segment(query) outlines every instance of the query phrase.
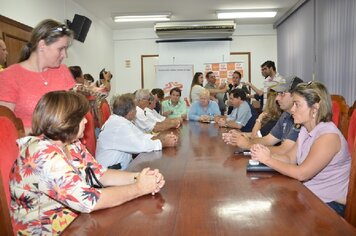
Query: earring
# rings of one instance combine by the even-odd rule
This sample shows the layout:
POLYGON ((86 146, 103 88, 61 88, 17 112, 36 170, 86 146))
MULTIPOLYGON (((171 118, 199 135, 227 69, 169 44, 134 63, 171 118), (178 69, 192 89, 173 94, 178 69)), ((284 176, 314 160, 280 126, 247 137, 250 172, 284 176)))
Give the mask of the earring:
POLYGON ((312 115, 313 119, 314 118, 316 117, 316 113, 314 112, 312 115))

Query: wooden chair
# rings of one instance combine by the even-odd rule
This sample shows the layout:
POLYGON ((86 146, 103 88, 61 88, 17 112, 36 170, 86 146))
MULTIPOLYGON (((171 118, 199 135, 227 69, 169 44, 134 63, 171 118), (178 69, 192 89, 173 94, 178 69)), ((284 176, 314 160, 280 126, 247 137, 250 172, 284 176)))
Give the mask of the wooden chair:
POLYGON ((4 196, 5 194, 4 187, 5 187, 3 183, 1 173, 0 174, 0 235, 13 235, 13 230, 10 215, 9 207, 4 196))
POLYGON ((348 126, 348 112, 349 108, 344 97, 340 95, 331 95, 331 99, 333 103, 333 114, 333 120, 335 124, 340 130, 343 134, 345 138, 347 138, 348 126), (338 116, 336 115, 339 114, 338 116))
POLYGON ((332 113, 333 111, 332 119, 333 123, 337 126, 339 126, 340 120, 340 107, 338 103, 339 102, 333 101, 332 102, 332 113))
POLYGON ((8 107, 0 105, 0 116, 3 117, 3 116, 6 117, 12 121, 16 128, 18 135, 19 138, 25 136, 25 132, 22 120, 21 119, 16 117, 12 110, 11 111, 8 107))
POLYGON ((16 144, 17 135, 17 131, 13 123, 6 117, 0 117, 0 235, 12 235, 13 231, 10 216, 9 207, 10 201, 9 180, 9 176, 12 166, 18 155, 19 150, 16 144))
POLYGON ((349 223, 355 227, 356 227, 356 200, 355 202, 356 196, 356 142, 354 142, 352 156, 351 164, 351 168, 349 184, 347 197, 346 204, 345 214, 345 218, 349 223))
POLYGON ((349 120, 348 131, 347 139, 350 152, 351 153, 353 153, 354 144, 356 139, 356 109, 351 108, 353 109, 349 110, 351 111, 349 120))
POLYGON ((106 99, 102 99, 99 106, 98 113, 99 111, 98 118, 99 123, 99 127, 100 129, 107 120, 110 116, 111 115, 111 111, 110 106, 106 99))
POLYGON ((351 107, 349 107, 349 116, 350 118, 354 109, 355 111, 356 107, 356 99, 351 107))
POLYGON ((94 117, 92 113, 93 112, 88 112, 85 116, 85 117, 87 120, 87 121, 84 132, 84 136, 81 140, 81 141, 87 148, 92 155, 95 156, 96 146, 95 126, 94 117))

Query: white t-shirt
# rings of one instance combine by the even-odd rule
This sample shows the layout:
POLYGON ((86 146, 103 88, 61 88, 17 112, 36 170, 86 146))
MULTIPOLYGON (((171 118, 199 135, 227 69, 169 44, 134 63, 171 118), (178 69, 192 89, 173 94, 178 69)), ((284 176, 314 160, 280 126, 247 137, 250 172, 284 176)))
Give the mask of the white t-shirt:
POLYGON ((276 74, 273 78, 269 76, 270 77, 265 78, 264 82, 263 95, 263 109, 266 105, 267 101, 267 95, 270 87, 272 87, 278 83, 282 82, 285 79, 278 73, 276 73, 276 74))
POLYGON ((203 87, 199 85, 194 85, 191 90, 191 103, 196 102, 194 101, 199 101, 199 95, 202 90, 204 90, 204 87, 203 87))

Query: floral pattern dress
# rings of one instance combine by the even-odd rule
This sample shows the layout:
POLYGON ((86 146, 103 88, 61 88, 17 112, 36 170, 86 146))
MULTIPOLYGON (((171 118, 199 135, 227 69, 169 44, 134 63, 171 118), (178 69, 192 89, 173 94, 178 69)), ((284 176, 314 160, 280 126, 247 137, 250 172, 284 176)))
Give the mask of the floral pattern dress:
POLYGON ((101 191, 88 185, 85 179, 85 167, 91 167, 99 180, 102 175, 107 170, 96 162, 92 156, 79 141, 66 146, 67 150, 66 152, 60 147, 43 136, 36 137, 29 136, 18 140, 20 150, 20 154, 16 161, 10 174, 11 208, 11 215, 13 222, 15 233, 19 235, 54 235, 62 233, 65 228, 77 217, 79 212, 83 212, 88 213, 92 211, 97 202, 100 197, 101 191))

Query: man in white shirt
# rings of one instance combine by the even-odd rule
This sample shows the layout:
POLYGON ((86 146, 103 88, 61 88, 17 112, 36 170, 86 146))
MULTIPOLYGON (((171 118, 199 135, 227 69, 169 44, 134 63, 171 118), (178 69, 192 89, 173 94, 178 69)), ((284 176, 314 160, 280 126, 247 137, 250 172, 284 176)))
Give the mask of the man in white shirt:
POLYGON ((134 121, 135 125, 144 132, 148 133, 153 131, 154 132, 159 132, 173 128, 177 128, 179 127, 181 123, 179 120, 173 119, 166 119, 160 122, 158 122, 154 120, 149 118, 145 113, 145 108, 149 106, 150 102, 151 102, 155 99, 154 98, 149 91, 150 90, 145 89, 141 89, 136 91, 135 95, 137 104, 136 109, 137 113, 136 114, 136 118, 134 121))
POLYGON ((149 104, 144 110, 145 114, 148 118, 157 122, 161 122, 165 120, 166 118, 167 117, 163 116, 156 111, 155 108, 157 104, 158 100, 157 96, 151 95, 149 101, 150 99, 149 104))
POLYGON ((106 167, 115 169, 119 168, 123 169, 127 168, 132 159, 132 154, 136 154, 144 152, 148 152, 160 150, 164 147, 172 147, 177 145, 178 137, 172 133, 155 137, 150 134, 145 134, 132 123, 136 116, 136 107, 133 94, 125 94, 115 98, 113 106, 113 113, 103 126, 98 139, 96 153, 96 160, 102 165, 106 167))
POLYGON ((261 73, 264 78, 264 87, 261 89, 256 88, 254 85, 249 82, 244 83, 252 88, 251 89, 255 91, 255 99, 260 100, 262 107, 264 108, 267 101, 267 96, 269 89, 270 88, 280 83, 285 82, 285 79, 276 71, 276 67, 274 62, 269 60, 264 62, 261 66, 261 73))

